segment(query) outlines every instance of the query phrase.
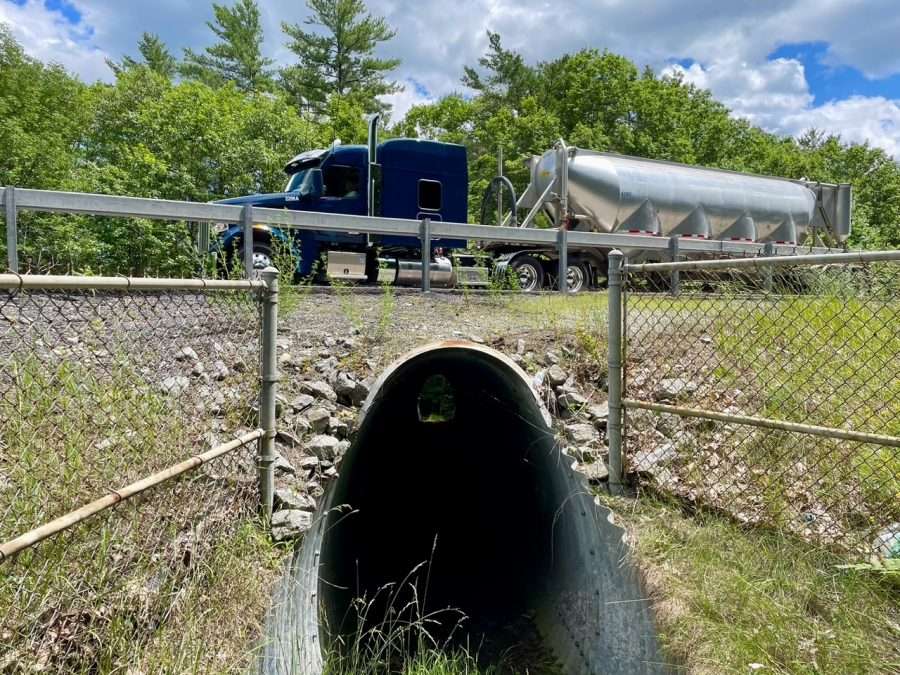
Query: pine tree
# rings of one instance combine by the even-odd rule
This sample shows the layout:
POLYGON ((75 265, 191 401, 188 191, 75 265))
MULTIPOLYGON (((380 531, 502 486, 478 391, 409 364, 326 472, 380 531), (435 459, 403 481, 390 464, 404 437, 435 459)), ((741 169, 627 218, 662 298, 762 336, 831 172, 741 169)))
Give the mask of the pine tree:
POLYGON ((369 14, 362 0, 308 0, 308 6, 312 13, 303 24, 320 30, 308 31, 299 24, 281 24, 290 41, 286 46, 298 56, 298 63, 281 70, 282 83, 295 99, 299 107, 321 112, 331 96, 350 97, 370 112, 386 108, 376 97, 401 91, 397 84, 384 78, 400 64, 400 59, 380 59, 373 56, 377 45, 394 37, 395 32, 382 17, 376 17, 369 14))
POLYGON ((138 49, 142 60, 137 60, 129 56, 125 56, 120 64, 107 58, 107 65, 118 75, 124 71, 139 67, 146 67, 167 79, 172 79, 176 73, 178 66, 177 62, 164 43, 156 34, 144 32, 138 44, 138 49))
POLYGON ((238 0, 231 8, 213 3, 215 21, 206 24, 221 41, 205 49, 205 53, 199 55, 189 48, 185 49, 185 59, 179 70, 184 77, 201 81, 212 86, 219 86, 232 81, 239 90, 247 92, 269 91, 273 85, 272 60, 262 55, 261 47, 263 36, 259 7, 254 0, 238 0))

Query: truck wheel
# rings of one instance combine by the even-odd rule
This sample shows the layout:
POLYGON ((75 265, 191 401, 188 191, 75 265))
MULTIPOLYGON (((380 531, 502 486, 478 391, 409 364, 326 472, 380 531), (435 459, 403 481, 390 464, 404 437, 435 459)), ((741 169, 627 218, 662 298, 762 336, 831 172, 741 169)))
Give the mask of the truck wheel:
POLYGON ((569 293, 577 293, 583 290, 588 285, 589 277, 587 269, 582 263, 573 263, 568 265, 567 270, 567 285, 569 293))
POLYGON ((533 292, 541 289, 543 285, 544 275, 542 264, 536 259, 526 255, 518 257, 512 261, 511 266, 516 276, 519 285, 519 289, 525 292, 533 292))
MULTIPOLYGON (((252 260, 254 278, 258 277, 261 270, 273 265, 272 249, 268 242, 259 241, 255 241, 253 245, 252 260)), ((225 261, 225 270, 226 276, 230 276, 237 262, 243 262, 243 243, 239 241, 227 251, 225 261)))

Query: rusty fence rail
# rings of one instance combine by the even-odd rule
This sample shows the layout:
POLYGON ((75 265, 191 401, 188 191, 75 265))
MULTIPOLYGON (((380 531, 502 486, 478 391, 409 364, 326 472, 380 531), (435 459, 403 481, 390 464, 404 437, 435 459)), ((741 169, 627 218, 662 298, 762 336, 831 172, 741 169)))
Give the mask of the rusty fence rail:
POLYGON ((861 556, 900 556, 900 251, 627 265, 620 255, 611 256, 611 279, 621 280, 610 288, 610 372, 622 389, 610 388, 611 456, 621 456, 622 469, 611 480, 633 478, 640 488, 670 495, 728 514, 743 523, 769 526, 861 556), (619 408, 623 422, 619 433, 611 423, 619 408))
POLYGON ((277 272, 268 269, 261 280, 214 280, 107 277, 61 277, 0 274, 0 672, 17 672, 39 667, 46 672, 82 672, 105 662, 114 664, 111 636, 131 623, 159 625, 176 611, 171 603, 199 588, 215 557, 249 522, 272 513, 272 450, 276 373, 271 368, 277 312, 277 272))

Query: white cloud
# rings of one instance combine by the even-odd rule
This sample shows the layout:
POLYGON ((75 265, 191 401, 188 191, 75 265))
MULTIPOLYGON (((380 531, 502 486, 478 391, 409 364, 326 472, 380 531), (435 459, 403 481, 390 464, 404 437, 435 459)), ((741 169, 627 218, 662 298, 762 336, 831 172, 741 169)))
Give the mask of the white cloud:
POLYGON ((55 62, 64 66, 70 71, 88 80, 109 79, 109 70, 104 61, 106 53, 89 43, 89 34, 83 26, 74 26, 57 12, 48 10, 40 0, 28 0, 22 5, 0 0, 0 23, 6 23, 11 28, 12 34, 29 54, 45 62, 55 62))
POLYGON ((871 144, 882 148, 895 157, 900 158, 900 102, 880 97, 856 96, 815 106, 804 73, 803 64, 793 59, 777 59, 756 65, 734 60, 719 61, 706 66, 695 63, 686 68, 676 64, 663 69, 664 74, 681 74, 686 81, 709 90, 736 114, 767 130, 780 134, 796 136, 811 128, 839 135, 846 141, 862 143, 868 140, 871 144))
MULTIPOLYGON (((500 32, 506 45, 523 53, 531 63, 586 47, 612 50, 663 72, 672 59, 689 59, 698 63, 684 70, 686 78, 710 89, 739 115, 779 133, 794 133, 812 125, 841 133, 846 140, 867 139, 895 154, 900 143, 896 120, 897 102, 877 97, 851 99, 814 106, 801 64, 793 59, 766 60, 769 54, 783 44, 819 41, 829 44, 827 58, 830 64, 854 67, 874 78, 900 72, 900 50, 896 50, 896 36, 900 34, 900 17, 895 0, 691 0, 570 0, 564 3, 537 0, 367 0, 371 12, 384 16, 398 34, 380 53, 404 60, 394 76, 407 90, 390 98, 397 118, 413 104, 461 89, 462 65, 475 64, 486 48, 486 29, 500 32), (419 82, 430 95, 424 97, 408 80, 419 82)), ((90 39, 75 39, 59 14, 46 10, 40 0, 28 0, 24 7, 0 0, 0 21, 8 21, 27 50, 41 59, 59 61, 86 79, 111 78, 102 60, 107 55, 133 54, 142 31, 158 32, 177 55, 184 46, 203 47, 213 39, 205 23, 213 16, 210 1, 156 0, 151 4, 137 0, 71 0, 83 14, 83 24, 94 30, 90 39)), ((265 52, 283 64, 291 58, 280 30, 281 21, 302 22, 309 10, 297 0, 259 0, 266 32, 265 52)))
POLYGON ((394 94, 380 97, 383 102, 391 105, 391 120, 398 121, 404 117, 412 106, 426 104, 436 101, 434 97, 422 92, 416 81, 408 79, 400 83, 403 88, 403 90, 394 94))

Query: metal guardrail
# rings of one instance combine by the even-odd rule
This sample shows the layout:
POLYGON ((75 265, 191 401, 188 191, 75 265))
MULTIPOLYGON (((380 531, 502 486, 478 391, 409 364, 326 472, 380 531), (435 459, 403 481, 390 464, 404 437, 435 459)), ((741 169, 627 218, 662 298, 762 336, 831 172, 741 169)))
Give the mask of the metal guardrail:
MULTIPOLYGON (((432 221, 426 231, 421 220, 330 214, 307 211, 93 194, 6 187, 0 191, 0 200, 5 206, 8 261, 9 271, 18 272, 17 241, 17 211, 22 210, 42 212, 212 223, 241 224, 249 236, 254 223, 282 228, 331 232, 417 237, 430 250, 430 241, 439 237, 552 247, 559 250, 560 259, 565 260, 568 247, 588 248, 665 251, 740 256, 777 255, 796 255, 806 252, 826 253, 829 249, 766 243, 678 238, 674 247, 669 238, 646 235, 568 231, 561 237, 556 229, 524 228, 432 221)), ((245 267, 251 270, 252 237, 245 235, 245 267)))

